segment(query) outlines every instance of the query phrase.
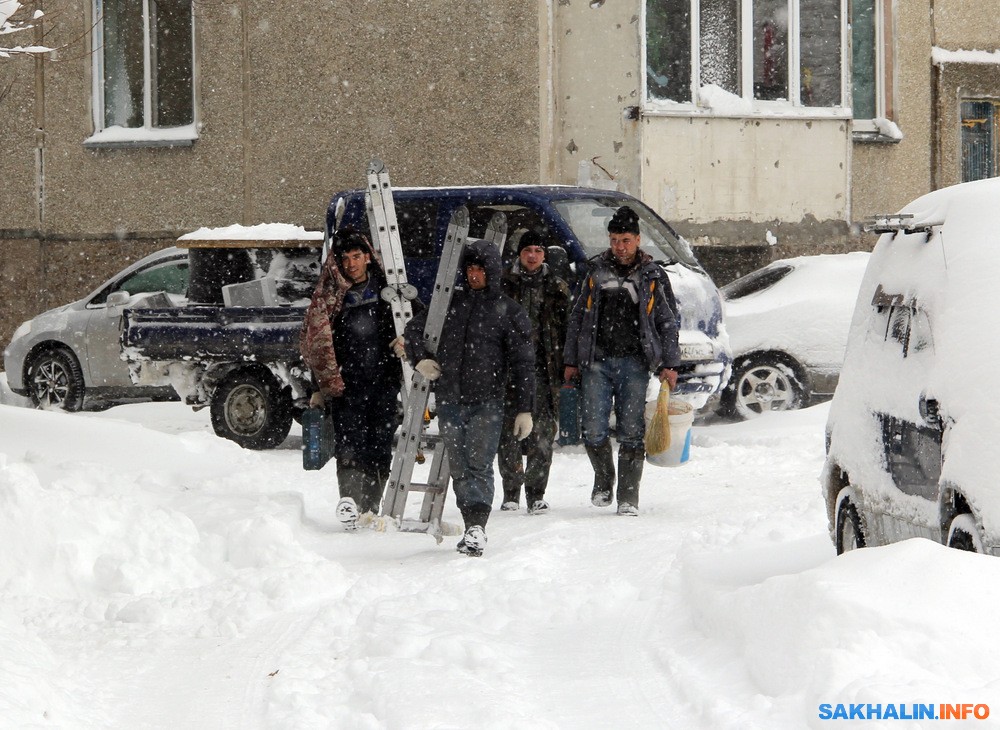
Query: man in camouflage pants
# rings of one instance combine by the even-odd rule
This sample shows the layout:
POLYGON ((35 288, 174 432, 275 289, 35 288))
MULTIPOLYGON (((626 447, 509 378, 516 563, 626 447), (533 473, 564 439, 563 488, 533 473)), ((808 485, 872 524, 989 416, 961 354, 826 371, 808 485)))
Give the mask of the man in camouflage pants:
POLYGON ((550 506, 544 499, 552 457, 558 410, 558 397, 563 369, 562 352, 569 306, 570 294, 567 284, 553 273, 544 262, 545 250, 538 235, 532 231, 526 231, 518 241, 518 258, 504 274, 503 285, 506 294, 522 305, 531 320, 533 345, 535 349, 535 403, 532 417, 534 426, 530 435, 520 443, 514 437, 512 428, 517 408, 508 394, 505 410, 505 422, 501 432, 498 459, 504 493, 501 510, 510 511, 518 509, 522 483, 525 488, 526 505, 529 515, 547 511, 550 506), (526 446, 527 470, 522 460, 522 445, 526 446))

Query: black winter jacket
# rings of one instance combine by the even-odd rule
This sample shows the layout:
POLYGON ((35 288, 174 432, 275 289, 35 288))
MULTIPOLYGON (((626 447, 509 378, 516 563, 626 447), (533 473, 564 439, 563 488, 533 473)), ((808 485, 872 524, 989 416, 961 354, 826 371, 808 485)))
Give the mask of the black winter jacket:
POLYGON ((417 313, 406 326, 405 335, 407 354, 412 364, 429 357, 435 359, 441 367, 442 375, 435 384, 436 401, 443 403, 473 404, 493 399, 503 400, 509 375, 517 412, 532 412, 535 391, 534 372, 535 358, 529 319, 523 308, 502 291, 500 254, 495 244, 484 240, 472 240, 465 246, 459 268, 462 285, 455 288, 444 326, 437 353, 427 353, 422 338, 427 312, 417 313), (471 290, 465 282, 465 263, 471 257, 481 261, 486 273, 486 287, 480 291, 471 290))

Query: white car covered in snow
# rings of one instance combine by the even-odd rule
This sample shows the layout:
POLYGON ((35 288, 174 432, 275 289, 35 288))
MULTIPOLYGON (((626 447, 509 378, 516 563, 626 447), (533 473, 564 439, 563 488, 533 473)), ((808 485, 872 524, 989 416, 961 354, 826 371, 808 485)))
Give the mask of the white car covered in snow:
POLYGON ((722 287, 726 324, 733 355, 733 371, 728 385, 721 393, 719 409, 722 414, 747 419, 768 411, 789 410, 806 406, 815 398, 827 397, 834 392, 843 360, 851 317, 859 286, 869 258, 867 251, 854 253, 805 256, 775 261, 722 287))
POLYGON ((1000 275, 1000 179, 995 178, 936 190, 907 205, 899 215, 883 217, 875 226, 882 234, 873 252, 858 295, 839 385, 832 401, 827 428, 827 456, 822 477, 831 533, 838 552, 921 536, 957 548, 1000 555, 1000 469, 995 455, 1000 436, 1000 380, 995 372, 1000 361, 1000 307, 996 299, 1000 275))

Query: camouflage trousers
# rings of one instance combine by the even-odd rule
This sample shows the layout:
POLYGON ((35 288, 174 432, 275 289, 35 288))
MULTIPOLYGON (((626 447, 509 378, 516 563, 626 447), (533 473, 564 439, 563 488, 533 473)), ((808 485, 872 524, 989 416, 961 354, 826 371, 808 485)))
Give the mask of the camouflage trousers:
POLYGON ((504 497, 502 501, 519 503, 522 484, 524 488, 527 507, 537 500, 543 499, 547 484, 552 460, 554 438, 557 430, 555 417, 550 410, 533 413, 533 429, 530 435, 520 442, 513 437, 513 426, 516 413, 509 412, 505 413, 498 453, 498 463, 503 485, 504 497))

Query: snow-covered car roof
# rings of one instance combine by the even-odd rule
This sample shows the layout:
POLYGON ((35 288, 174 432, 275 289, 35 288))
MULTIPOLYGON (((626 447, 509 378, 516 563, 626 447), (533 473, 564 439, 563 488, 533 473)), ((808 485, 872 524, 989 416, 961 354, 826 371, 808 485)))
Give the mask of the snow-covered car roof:
POLYGON ((795 257, 778 260, 726 285, 720 290, 725 300, 726 324, 734 357, 749 352, 775 350, 787 353, 803 364, 837 366, 842 362, 852 315, 858 291, 870 254, 866 252, 795 257))

